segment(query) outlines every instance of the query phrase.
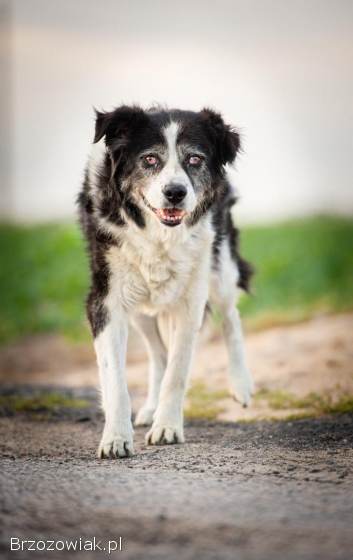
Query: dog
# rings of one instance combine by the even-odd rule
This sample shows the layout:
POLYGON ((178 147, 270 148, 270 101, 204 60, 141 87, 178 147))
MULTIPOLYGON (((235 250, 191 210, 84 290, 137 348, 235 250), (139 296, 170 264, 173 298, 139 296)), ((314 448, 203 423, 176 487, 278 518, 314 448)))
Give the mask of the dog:
POLYGON ((130 400, 125 374, 125 364, 129 323, 137 328, 145 341, 150 361, 148 397, 136 416, 135 426, 150 425, 146 438, 147 444, 156 445, 184 442, 183 419, 183 402, 195 341, 207 308, 218 308, 222 317, 224 335, 228 351, 231 388, 235 398, 246 407, 249 403, 253 389, 253 381, 246 363, 240 317, 235 304, 240 290, 248 290, 253 267, 239 255, 239 233, 234 225, 231 210, 237 199, 227 178, 225 166, 233 162, 240 148, 240 137, 236 130, 225 123, 221 115, 212 109, 205 108, 198 112, 153 107, 146 110, 138 106, 121 106, 109 112, 96 111, 95 135, 78 201, 81 227, 87 241, 91 270, 91 287, 87 300, 87 313, 93 336, 101 387, 105 424, 98 452, 100 458, 128 457, 133 454, 133 431, 130 400))

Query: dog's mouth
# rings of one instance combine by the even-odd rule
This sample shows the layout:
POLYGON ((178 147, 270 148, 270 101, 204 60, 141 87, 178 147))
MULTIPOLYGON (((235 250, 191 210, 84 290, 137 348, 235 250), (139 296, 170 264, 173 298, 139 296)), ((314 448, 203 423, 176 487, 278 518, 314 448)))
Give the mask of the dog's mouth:
POLYGON ((175 226, 180 224, 186 214, 185 210, 181 210, 176 208, 164 208, 158 209, 152 208, 153 211, 157 216, 162 223, 169 226, 175 226))
POLYGON ((147 207, 153 211, 162 224, 173 227, 174 226, 180 225, 184 217, 186 216, 187 212, 184 210, 176 208, 156 208, 152 207, 143 195, 143 199, 147 207))

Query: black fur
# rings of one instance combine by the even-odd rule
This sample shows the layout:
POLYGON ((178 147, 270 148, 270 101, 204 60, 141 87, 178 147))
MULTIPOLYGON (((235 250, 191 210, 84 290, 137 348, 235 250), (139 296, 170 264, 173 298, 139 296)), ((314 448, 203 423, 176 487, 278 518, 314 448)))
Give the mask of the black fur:
POLYGON ((239 251, 239 230, 234 226, 232 217, 231 210, 237 200, 232 191, 230 185, 226 183, 223 193, 214 206, 212 212, 213 224, 215 231, 215 237, 213 245, 213 266, 217 268, 219 257, 219 253, 222 242, 226 239, 229 245, 231 255, 238 268, 239 272, 238 286, 249 293, 250 287, 250 281, 253 274, 254 270, 250 263, 241 257, 239 251))
POLYGON ((170 110, 155 108, 145 111, 138 107, 123 106, 110 112, 96 112, 96 123, 94 143, 104 138, 107 149, 107 154, 95 178, 96 188, 92 189, 87 172, 78 201, 81 226, 87 240, 91 267, 91 288, 87 301, 87 312, 93 335, 97 336, 104 327, 108 319, 108 312, 104 305, 104 301, 109 289, 109 271, 105 258, 106 253, 111 245, 120 245, 119 234, 112 236, 102 231, 100 220, 103 219, 114 226, 116 231, 123 230, 131 219, 142 231, 146 224, 145 217, 146 208, 136 190, 147 171, 139 168, 137 164, 139 154, 153 146, 166 144, 161 129, 173 120, 181 123, 178 141, 181 145, 198 147, 207 157, 207 163, 199 173, 185 165, 184 168, 196 192, 203 193, 195 209, 186 220, 187 226, 192 227, 211 209, 216 236, 213 247, 214 264, 217 268, 220 244, 225 238, 229 244, 231 253, 240 273, 238 286, 248 291, 252 268, 239 254, 239 238, 238 231, 233 225, 230 210, 235 201, 230 187, 225 178, 224 166, 234 160, 240 146, 239 134, 224 122, 221 115, 209 109, 205 109, 198 113, 190 111, 170 110))
POLYGON ((117 244, 116 240, 104 233, 100 230, 93 214, 93 201, 89 191, 89 186, 88 175, 86 171, 83 187, 78 197, 79 215, 81 227, 86 239, 88 252, 90 260, 91 280, 91 287, 86 302, 87 315, 90 323, 93 335, 95 338, 104 327, 108 320, 108 311, 104 305, 104 299, 108 293, 109 285, 109 272, 105 258, 105 254, 110 245, 117 244))

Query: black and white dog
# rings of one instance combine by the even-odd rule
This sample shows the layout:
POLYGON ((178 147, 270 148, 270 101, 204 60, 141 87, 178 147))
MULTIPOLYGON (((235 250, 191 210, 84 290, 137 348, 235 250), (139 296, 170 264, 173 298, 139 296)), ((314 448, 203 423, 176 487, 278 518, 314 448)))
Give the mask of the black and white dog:
POLYGON ((225 176, 225 165, 235 159, 240 143, 238 133, 225 123, 220 115, 208 108, 198 112, 122 106, 110 112, 96 112, 96 127, 93 147, 79 199, 81 225, 88 242, 92 276, 92 286, 87 302, 87 311, 93 334, 102 390, 105 425, 98 453, 100 457, 124 457, 133 454, 133 433, 130 401, 125 374, 125 363, 129 321, 140 331, 145 341, 150 360, 148 399, 137 414, 135 425, 152 425, 145 438, 148 444, 165 444, 183 442, 183 400, 196 337, 202 323, 207 303, 218 308, 222 315, 225 338, 229 354, 231 386, 235 398, 245 406, 249 403, 253 386, 244 355, 241 324, 235 304, 239 288, 247 290, 252 267, 238 254, 238 233, 231 218, 231 208, 235 202, 233 191, 225 176), (167 326, 168 336, 162 338, 167 326))

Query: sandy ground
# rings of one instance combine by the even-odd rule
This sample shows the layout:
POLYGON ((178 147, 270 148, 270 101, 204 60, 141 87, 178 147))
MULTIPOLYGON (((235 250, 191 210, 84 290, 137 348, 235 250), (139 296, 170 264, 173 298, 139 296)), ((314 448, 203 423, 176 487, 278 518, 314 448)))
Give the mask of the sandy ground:
MULTIPOLYGON (((304 323, 285 327, 277 327, 262 332, 246 334, 246 347, 249 363, 255 379, 256 389, 283 390, 301 398, 311 392, 336 395, 353 394, 353 313, 334 316, 320 316, 304 323)), ((30 339, 0 350, 0 383, 49 385, 70 387, 97 386, 97 370, 91 345, 73 346, 58 337, 47 336, 30 339)), ((228 390, 227 357, 223 340, 209 329, 201 334, 190 378, 190 385, 201 383, 210 391, 228 390)), ((128 369, 129 385, 135 412, 143 402, 146 393, 147 365, 142 343, 138 337, 131 336, 128 369)), ((222 411, 218 415, 218 419, 229 421, 274 417, 283 417, 295 411, 270 410, 265 400, 255 399, 249 409, 244 409, 230 397, 218 403, 222 411)))
MULTIPOLYGON (((267 405, 255 399, 252 407, 245 411, 228 397, 222 400, 223 410, 215 421, 186 422, 185 445, 147 447, 144 442, 145 429, 137 428, 135 436, 136 455, 130 459, 97 461, 95 451, 101 434, 103 419, 97 404, 96 371, 90 347, 69 347, 61 340, 50 337, 20 343, 0 352, 0 377, 3 394, 9 388, 25 395, 53 385, 58 392, 86 398, 89 404, 85 410, 59 410, 51 418, 41 417, 36 420, 24 413, 13 416, 5 410, 0 421, 0 552, 7 558, 56 557, 94 558, 107 556, 107 552, 9 552, 9 538, 64 539, 97 538, 107 547, 107 541, 122 538, 122 551, 113 554, 128 559, 167 559, 312 560, 351 560, 353 544, 353 414, 348 414, 285 422, 261 420, 265 416, 283 415, 283 411, 268 410, 267 405), (255 420, 250 423, 233 422, 240 418, 255 420)), ((352 337, 353 316, 348 314, 335 317, 319 317, 306 323, 248 335, 246 344, 257 387, 270 390, 283 389, 299 396, 309 392, 353 394, 352 337)), ((210 390, 227 388, 226 355, 221 339, 212 339, 205 333, 201 339, 193 368, 192 383, 202 382, 210 390)), ((146 364, 137 342, 130 350, 129 379, 135 411, 144 397, 146 364)))

